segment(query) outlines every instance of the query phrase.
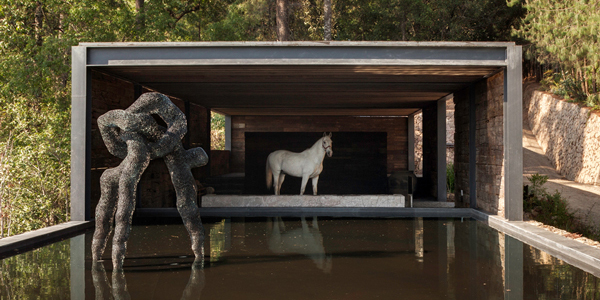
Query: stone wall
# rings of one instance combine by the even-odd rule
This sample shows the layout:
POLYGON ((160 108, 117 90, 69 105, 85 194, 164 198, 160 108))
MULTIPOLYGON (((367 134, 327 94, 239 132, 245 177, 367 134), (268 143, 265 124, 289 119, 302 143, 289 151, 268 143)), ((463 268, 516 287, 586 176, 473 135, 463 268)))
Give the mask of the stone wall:
MULTIPOLYGON (((504 73, 500 73, 472 85, 475 99, 476 125, 475 139, 476 157, 476 185, 477 207, 490 213, 504 216, 504 182, 503 114, 504 88, 504 73)), ((456 175, 456 183, 455 198, 458 206, 465 207, 470 206, 469 171, 469 105, 470 89, 465 89, 454 94, 455 110, 455 156, 454 160, 456 175), (464 196, 459 195, 462 189, 464 196)))
POLYGON ((555 95, 537 90, 540 86, 536 84, 529 84, 524 87, 524 116, 527 120, 540 145, 555 168, 569 180, 587 184, 600 185, 600 115, 578 105, 561 99, 555 95))
POLYGON ((309 117, 301 116, 232 116, 232 144, 230 166, 230 172, 244 172, 245 160, 245 132, 252 132, 333 132, 334 150, 335 148, 335 132, 387 132, 387 173, 398 170, 408 170, 408 137, 407 132, 408 118, 402 117, 364 117, 342 116, 313 116, 309 117))
POLYGON ((476 147, 477 151, 476 160, 477 176, 476 174, 477 192, 477 206, 482 209, 490 213, 504 217, 504 175, 503 118, 504 84, 504 73, 499 73, 475 85, 476 113, 476 147))

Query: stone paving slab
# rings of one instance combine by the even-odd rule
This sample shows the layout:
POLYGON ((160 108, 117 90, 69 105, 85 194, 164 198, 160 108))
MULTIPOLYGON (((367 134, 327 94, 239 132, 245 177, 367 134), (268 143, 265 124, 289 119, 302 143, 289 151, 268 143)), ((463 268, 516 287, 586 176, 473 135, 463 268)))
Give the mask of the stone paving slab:
POLYGON ((202 207, 405 207, 405 199, 403 195, 319 195, 315 196, 309 195, 204 195, 202 198, 202 207))

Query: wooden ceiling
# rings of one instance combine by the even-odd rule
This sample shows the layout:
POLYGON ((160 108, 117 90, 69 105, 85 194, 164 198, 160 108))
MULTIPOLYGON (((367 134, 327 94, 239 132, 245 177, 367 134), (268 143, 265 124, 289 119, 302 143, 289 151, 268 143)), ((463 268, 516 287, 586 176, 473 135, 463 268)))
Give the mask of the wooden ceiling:
POLYGON ((497 71, 500 67, 480 66, 425 66, 323 65, 196 65, 190 66, 178 65, 176 66, 98 66, 93 69, 135 82, 157 91, 183 99, 229 115, 385 115, 404 116, 416 112, 424 107, 497 71))

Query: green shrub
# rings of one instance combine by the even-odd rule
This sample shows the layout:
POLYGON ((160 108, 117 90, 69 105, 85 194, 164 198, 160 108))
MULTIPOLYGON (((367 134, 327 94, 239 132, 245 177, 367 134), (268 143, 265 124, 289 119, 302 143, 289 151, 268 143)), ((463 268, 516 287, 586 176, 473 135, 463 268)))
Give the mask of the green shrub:
POLYGON ((448 163, 447 166, 446 170, 447 180, 447 192, 449 193, 453 193, 455 189, 455 177, 454 164, 452 163, 448 163))
POLYGON ((600 234, 596 229, 589 226, 577 219, 573 213, 569 212, 567 203, 560 193, 556 191, 552 194, 548 193, 543 185, 547 182, 548 176, 537 174, 527 177, 531 184, 531 186, 526 185, 524 188, 523 199, 523 209, 524 213, 529 215, 532 219, 557 228, 561 229, 596 240, 600 240, 600 234))

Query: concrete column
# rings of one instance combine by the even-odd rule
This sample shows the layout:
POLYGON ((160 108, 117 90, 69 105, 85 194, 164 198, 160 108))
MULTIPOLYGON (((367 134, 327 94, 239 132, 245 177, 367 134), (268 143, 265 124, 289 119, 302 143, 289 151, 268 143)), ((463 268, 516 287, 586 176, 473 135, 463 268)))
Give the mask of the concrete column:
POLYGON ((504 186, 505 218, 511 221, 523 221, 522 193, 523 185, 523 170, 522 129, 522 50, 521 46, 509 46, 507 49, 507 67, 504 76, 503 129, 504 163, 504 186))
POLYGON ((437 101, 437 171, 437 200, 441 202, 447 202, 446 186, 446 182, 447 178, 446 173, 446 104, 447 98, 445 97, 437 101))
POLYGON ((85 221, 90 219, 91 179, 91 75, 87 68, 87 48, 82 46, 74 46, 72 49, 72 79, 71 136, 71 221, 85 221))
POLYGON ((477 209, 477 187, 476 182, 477 178, 476 173, 476 101, 475 88, 472 84, 469 88, 469 129, 468 133, 469 145, 469 196, 470 208, 477 209))
POLYGON ((440 187, 438 183, 438 149, 438 112, 437 103, 435 103, 423 109, 423 155, 423 184, 426 188, 426 195, 432 197, 438 197, 440 187))
POLYGON ((231 116, 229 115, 225 115, 225 150, 231 151, 231 136, 232 130, 231 125, 232 127, 231 116))
POLYGON ((414 118, 414 114, 412 114, 408 116, 408 168, 409 171, 414 171, 415 169, 415 137, 414 118))

